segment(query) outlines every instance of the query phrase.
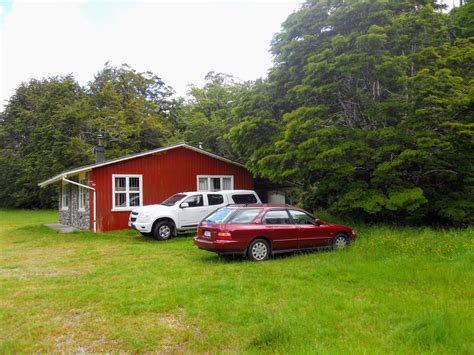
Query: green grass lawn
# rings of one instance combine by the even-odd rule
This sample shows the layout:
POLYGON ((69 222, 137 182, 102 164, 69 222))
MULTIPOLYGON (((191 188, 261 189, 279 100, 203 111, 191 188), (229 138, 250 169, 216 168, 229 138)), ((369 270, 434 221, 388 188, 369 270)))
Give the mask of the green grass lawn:
POLYGON ((357 226, 359 240, 347 251, 283 255, 263 263, 220 258, 193 246, 191 236, 184 236, 165 242, 156 242, 131 231, 97 234, 82 232, 61 235, 41 225, 58 221, 56 211, 37 211, 0 210, 0 352, 61 352, 128 351, 195 352, 348 353, 474 353, 474 229, 437 231, 429 228, 399 228, 384 226, 357 226))

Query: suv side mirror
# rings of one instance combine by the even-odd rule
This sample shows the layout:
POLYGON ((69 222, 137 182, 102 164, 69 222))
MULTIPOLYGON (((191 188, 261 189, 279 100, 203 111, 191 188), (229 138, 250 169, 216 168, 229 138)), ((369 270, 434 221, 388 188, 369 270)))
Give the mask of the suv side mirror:
POLYGON ((315 220, 316 225, 318 225, 318 226, 324 223, 323 222, 321 219, 317 218, 315 220))
POLYGON ((185 202, 183 202, 182 204, 181 202, 180 208, 188 208, 189 207, 189 203, 185 202))

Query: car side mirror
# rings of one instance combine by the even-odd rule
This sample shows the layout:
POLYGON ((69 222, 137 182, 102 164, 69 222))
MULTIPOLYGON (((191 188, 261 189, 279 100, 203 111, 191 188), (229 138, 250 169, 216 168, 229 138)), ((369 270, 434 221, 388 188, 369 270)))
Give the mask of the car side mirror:
POLYGON ((183 202, 182 204, 181 202, 180 208, 188 208, 189 207, 189 203, 185 202, 183 202))
POLYGON ((315 224, 319 226, 319 225, 323 224, 323 221, 321 219, 317 218, 315 220, 315 224))

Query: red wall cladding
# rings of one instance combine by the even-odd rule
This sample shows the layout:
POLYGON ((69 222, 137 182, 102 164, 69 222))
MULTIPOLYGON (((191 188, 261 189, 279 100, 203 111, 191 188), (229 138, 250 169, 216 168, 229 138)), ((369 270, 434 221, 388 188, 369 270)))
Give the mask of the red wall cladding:
MULTIPOLYGON (((97 231, 107 231, 128 228, 129 211, 112 211, 112 174, 141 174, 143 187, 143 205, 158 204, 168 197, 178 192, 197 190, 197 175, 234 175, 234 189, 253 189, 253 179, 251 174, 244 168, 183 147, 128 160, 93 169, 90 176, 92 186, 96 188, 97 220, 97 231)), ((93 216, 92 193, 90 197, 91 205, 91 231, 93 228, 93 216)))

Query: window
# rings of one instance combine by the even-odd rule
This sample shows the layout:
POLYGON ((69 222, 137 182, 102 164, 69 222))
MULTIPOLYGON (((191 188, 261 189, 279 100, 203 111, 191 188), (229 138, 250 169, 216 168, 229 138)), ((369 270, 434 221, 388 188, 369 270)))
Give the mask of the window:
POLYGON ((282 225, 288 224, 292 224, 288 214, 286 210, 269 210, 265 215, 262 221, 263 224, 282 225))
POLYGON ((257 203, 257 200, 254 194, 235 194, 237 195, 232 195, 232 200, 233 198, 234 203, 239 204, 250 204, 257 203))
POLYGON ((142 175, 112 175, 113 193, 113 203, 112 210, 129 210, 134 207, 141 206, 143 205, 142 200, 143 196, 142 191, 142 175))
POLYGON ((223 196, 219 194, 208 194, 208 204, 211 205, 216 205, 223 204, 224 202, 223 196))
POLYGON ((228 217, 234 210, 226 207, 224 207, 214 212, 205 219, 206 222, 217 223, 221 223, 225 221, 228 217))
POLYGON ((64 210, 68 210, 69 208, 69 198, 70 200, 69 194, 69 190, 68 183, 67 183, 63 181, 62 185, 61 194, 61 209, 64 210))
POLYGON ((233 190, 233 176, 198 176, 198 184, 197 182, 198 191, 210 191, 233 190))
MULTIPOLYGON (((83 187, 79 186, 79 193, 78 210, 81 211, 85 211, 87 204, 88 189, 87 189, 83 187)), ((83 185, 88 185, 88 181, 87 178, 83 178, 79 180, 79 183, 83 185)))
POLYGON ((260 214, 262 210, 263 209, 240 209, 235 212, 227 222, 229 224, 241 224, 250 223, 254 221, 260 214))
POLYGON ((301 211, 295 210, 289 210, 289 212, 295 223, 300 225, 304 224, 309 225, 315 225, 315 219, 309 215, 301 211))
POLYGON ((203 202, 203 195, 193 195, 195 196, 191 196, 184 200, 183 203, 188 203, 188 207, 199 207, 204 205, 203 202))
POLYGON ((162 202, 161 205, 168 206, 172 206, 176 204, 179 201, 187 196, 188 195, 182 194, 175 194, 162 202))

